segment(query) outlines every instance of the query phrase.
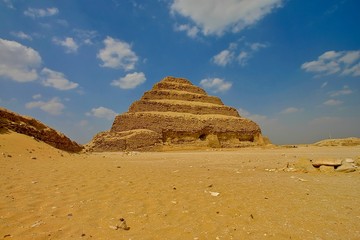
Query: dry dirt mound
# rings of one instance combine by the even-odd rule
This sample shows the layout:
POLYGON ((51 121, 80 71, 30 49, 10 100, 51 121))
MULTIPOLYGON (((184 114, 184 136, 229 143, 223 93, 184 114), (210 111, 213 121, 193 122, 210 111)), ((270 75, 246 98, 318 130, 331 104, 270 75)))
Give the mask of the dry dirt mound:
POLYGON ((317 142, 312 145, 316 146, 321 146, 319 147, 326 146, 356 146, 360 145, 360 138, 350 137, 352 138, 334 139, 328 139, 317 142))
POLYGON ((151 91, 145 92, 141 99, 133 103, 127 112, 117 116, 114 121, 112 127, 109 131, 98 133, 87 146, 89 150, 96 151, 150 150, 151 149, 162 150, 166 149, 170 146, 183 147, 193 146, 203 148, 213 147, 218 148, 229 148, 260 145, 264 144, 264 139, 261 134, 261 129, 256 123, 248 119, 241 117, 235 108, 225 106, 219 98, 214 96, 210 96, 202 89, 194 85, 185 78, 166 77, 154 85, 151 91))
POLYGON ((44 142, 56 148, 67 151, 72 152, 77 152, 82 151, 83 147, 77 143, 71 140, 63 134, 49 127, 37 120, 33 118, 25 116, 22 116, 16 113, 10 111, 4 108, 0 108, 0 133, 6 133, 12 131, 19 133, 24 134, 33 138, 44 142))

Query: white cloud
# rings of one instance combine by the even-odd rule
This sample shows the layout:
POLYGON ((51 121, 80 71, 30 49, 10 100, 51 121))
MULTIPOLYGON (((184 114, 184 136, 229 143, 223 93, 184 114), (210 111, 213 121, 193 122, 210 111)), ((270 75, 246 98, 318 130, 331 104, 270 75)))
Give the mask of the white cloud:
POLYGON ((354 65, 351 67, 344 69, 343 74, 344 75, 351 75, 355 77, 359 77, 360 75, 360 63, 359 63, 355 65, 354 65))
POLYGON ((303 110, 295 107, 289 107, 285 109, 280 112, 286 114, 295 113, 303 110))
POLYGON ((145 74, 142 72, 133 72, 135 73, 130 73, 125 76, 117 80, 112 81, 111 85, 114 86, 118 87, 122 89, 132 89, 145 82, 146 80, 145 74))
POLYGON ((176 30, 174 31, 182 31, 186 32, 187 35, 191 38, 195 38, 197 37, 199 32, 199 28, 195 26, 192 26, 188 24, 184 24, 180 25, 175 25, 174 29, 176 30))
POLYGON ((11 0, 3 0, 3 1, 7 7, 11 9, 15 9, 13 4, 11 0))
POLYGON ((332 51, 328 51, 319 56, 317 60, 306 62, 302 64, 301 68, 307 72, 312 72, 319 76, 337 74, 353 76, 355 77, 360 76, 360 50, 356 51, 338 51, 340 52, 332 51))
POLYGON ((226 66, 236 61, 238 62, 240 66, 244 66, 247 65, 249 59, 253 57, 254 53, 260 50, 260 49, 268 47, 268 44, 261 43, 257 42, 253 43, 246 42, 239 52, 238 49, 239 47, 237 43, 233 42, 234 43, 230 43, 228 48, 222 51, 216 55, 210 60, 217 65, 225 67, 226 66))
POLYGON ((353 93, 353 91, 349 88, 350 87, 346 85, 342 87, 344 88, 343 89, 336 91, 329 92, 329 94, 331 97, 335 97, 345 95, 349 95, 353 93))
POLYGON ((223 1, 215 0, 174 0, 171 5, 171 12, 180 14, 182 16, 190 19, 195 23, 197 27, 201 29, 204 35, 222 35, 225 31, 239 32, 245 28, 255 24, 265 16, 270 13, 276 8, 280 7, 283 1, 284 0, 221 0, 223 1))
POLYGON ((57 8, 53 7, 54 8, 39 9, 41 8, 28 8, 28 9, 24 11, 24 15, 34 18, 39 18, 44 17, 53 16, 59 13, 59 10, 57 8))
POLYGON ((18 82, 27 82, 37 80, 38 76, 36 69, 41 65, 41 58, 38 52, 31 48, 25 46, 19 43, 14 41, 10 41, 0 38, 0 76, 8 78, 18 82))
POLYGON ((248 53, 244 51, 241 51, 238 56, 237 59, 239 63, 241 66, 245 66, 246 65, 248 60, 250 57, 248 53))
POLYGON ((29 35, 21 31, 17 32, 12 32, 10 33, 11 35, 24 40, 30 40, 31 42, 32 38, 30 35, 29 35))
POLYGON ((233 61, 234 57, 234 52, 231 51, 227 49, 222 51, 221 52, 213 57, 213 62, 218 65, 221 66, 225 66, 229 64, 233 61))
POLYGON ((57 38, 53 38, 53 42, 58 45, 63 46, 65 48, 67 53, 76 53, 78 49, 79 46, 78 45, 73 38, 69 37, 68 37, 63 40, 61 40, 57 38))
POLYGON ((45 112, 46 112, 52 115, 60 115, 65 107, 61 102, 59 98, 55 97, 53 98, 47 102, 41 101, 35 101, 27 103, 25 106, 28 109, 38 108, 45 112))
POLYGON ((328 82, 324 82, 321 86, 321 88, 323 88, 327 86, 328 84, 328 82))
POLYGON ((79 85, 79 84, 72 82, 67 79, 63 73, 54 71, 47 68, 43 68, 45 69, 42 69, 41 74, 43 78, 42 84, 45 86, 51 87, 55 88, 59 90, 69 90, 77 88, 79 85))
POLYGON ((200 81, 200 85, 204 88, 216 93, 219 92, 225 92, 231 88, 232 87, 232 83, 231 82, 227 82, 223 79, 219 78, 207 78, 200 81))
POLYGON ((325 101, 323 104, 327 106, 338 106, 342 104, 343 103, 342 101, 333 99, 328 99, 330 100, 325 101))
POLYGON ((105 48, 101 49, 97 55, 97 57, 103 61, 102 67, 105 67, 119 69, 124 69, 125 71, 129 71, 134 69, 138 59, 137 55, 132 51, 131 47, 128 43, 108 37, 104 40, 105 48))
POLYGON ((116 117, 117 113, 116 112, 112 110, 101 106, 101 107, 96 108, 92 108, 90 112, 85 114, 88 116, 93 116, 99 118, 104 118, 108 120, 112 120, 116 117))
POLYGON ((268 44, 261 43, 257 42, 253 43, 251 43, 250 46, 251 50, 256 51, 258 51, 263 48, 267 48, 268 46, 268 44))

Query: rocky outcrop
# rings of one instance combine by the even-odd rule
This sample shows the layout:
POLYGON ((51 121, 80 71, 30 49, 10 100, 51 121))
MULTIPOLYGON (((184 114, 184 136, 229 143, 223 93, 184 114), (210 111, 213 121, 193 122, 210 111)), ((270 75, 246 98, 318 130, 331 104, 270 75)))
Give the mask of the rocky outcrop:
POLYGON ((194 85, 189 81, 183 78, 167 77, 154 85, 151 91, 145 92, 141 99, 133 103, 127 112, 116 116, 110 131, 98 133, 88 145, 88 150, 99 151, 143 150, 156 149, 160 149, 168 146, 224 147, 225 148, 260 145, 264 143, 259 126, 254 122, 240 116, 235 108, 225 106, 219 98, 214 96, 210 96, 202 89, 194 85))
POLYGON ((352 137, 348 138, 338 139, 328 139, 317 142, 312 145, 322 147, 335 146, 359 146, 360 144, 360 138, 352 137))
POLYGON ((351 158, 341 159, 322 158, 318 159, 301 158, 292 163, 293 164, 288 163, 286 167, 279 169, 288 172, 316 172, 318 171, 324 173, 328 173, 339 172, 348 173, 357 171, 360 164, 360 161, 357 161, 351 158))
POLYGON ((82 146, 71 140, 63 134, 49 127, 37 120, 33 118, 19 115, 4 108, 0 108, 0 131, 5 132, 10 130, 19 133, 27 135, 44 142, 56 148, 70 152, 80 152, 83 148, 82 146))

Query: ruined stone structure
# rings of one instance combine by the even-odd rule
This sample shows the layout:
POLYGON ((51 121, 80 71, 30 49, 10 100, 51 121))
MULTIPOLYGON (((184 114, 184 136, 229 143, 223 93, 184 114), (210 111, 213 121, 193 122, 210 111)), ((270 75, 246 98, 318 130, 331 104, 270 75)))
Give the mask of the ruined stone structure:
POLYGON ((30 136, 37 140, 42 141, 56 148, 70 152, 80 152, 84 147, 73 141, 72 141, 67 137, 63 134, 49 127, 37 120, 33 118, 25 116, 20 115, 16 113, 10 111, 4 108, 0 108, 0 133, 5 133, 8 131, 12 131, 30 136))
POLYGON ((224 105, 218 97, 210 96, 202 89, 194 85, 189 81, 183 78, 167 77, 154 85, 151 91, 145 92, 141 99, 133 103, 127 112, 116 116, 111 129, 109 131, 98 133, 88 145, 88 150, 99 151, 107 151, 164 149, 168 146, 175 146, 179 147, 192 146, 199 148, 203 147, 222 148, 249 146, 263 144, 263 140, 259 126, 254 122, 246 118, 240 117, 236 109, 224 105))

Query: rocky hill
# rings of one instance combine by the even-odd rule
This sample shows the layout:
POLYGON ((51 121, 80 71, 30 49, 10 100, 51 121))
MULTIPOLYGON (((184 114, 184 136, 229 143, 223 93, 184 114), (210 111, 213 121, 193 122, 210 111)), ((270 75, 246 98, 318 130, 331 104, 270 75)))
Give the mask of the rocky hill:
POLYGON ((0 133, 5 133, 8 131, 12 131, 30 136, 37 140, 42 141, 58 149, 64 150, 70 152, 80 152, 83 148, 82 146, 71 140, 63 134, 49 127, 37 120, 33 118, 25 116, 22 116, 16 113, 10 111, 4 108, 0 108, 0 133))
POLYGON ((109 131, 98 133, 87 146, 89 150, 96 151, 111 151, 134 150, 164 149, 168 146, 177 146, 184 147, 188 146, 203 147, 226 148, 260 145, 265 144, 259 126, 254 122, 239 115, 236 109, 224 105, 218 97, 210 96, 202 89, 194 85, 189 81, 183 78, 167 77, 154 85, 151 91, 145 92, 141 99, 133 103, 127 112, 116 116, 111 129, 109 131))

